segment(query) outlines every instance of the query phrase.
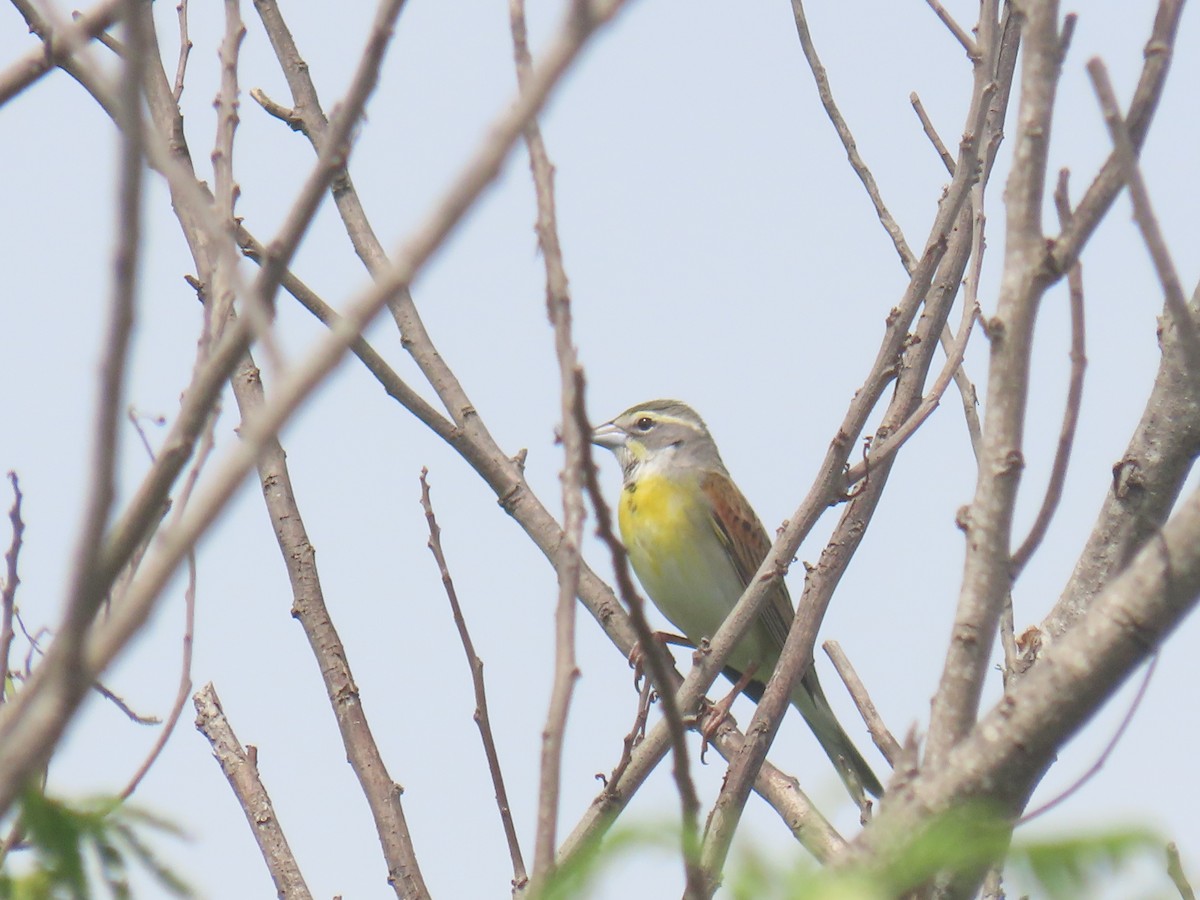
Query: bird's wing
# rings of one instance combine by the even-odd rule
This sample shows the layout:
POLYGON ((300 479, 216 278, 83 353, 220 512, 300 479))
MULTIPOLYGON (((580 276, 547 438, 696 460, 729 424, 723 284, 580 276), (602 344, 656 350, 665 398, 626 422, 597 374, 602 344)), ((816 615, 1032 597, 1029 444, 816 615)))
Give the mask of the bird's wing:
MULTIPOLYGON (((713 511, 713 526, 724 548, 734 565, 744 586, 749 584, 771 547, 771 541, 765 528, 742 493, 728 477, 721 473, 710 473, 703 477, 701 485, 713 511)), ((760 621, 778 647, 782 648, 793 618, 793 610, 788 592, 783 580, 779 577, 771 591, 771 595, 761 609, 760 621)))

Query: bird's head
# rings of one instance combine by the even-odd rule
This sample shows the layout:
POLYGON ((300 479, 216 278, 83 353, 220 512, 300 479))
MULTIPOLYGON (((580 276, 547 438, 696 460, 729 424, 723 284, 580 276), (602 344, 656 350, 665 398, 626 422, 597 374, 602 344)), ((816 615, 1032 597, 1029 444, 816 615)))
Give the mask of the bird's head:
POLYGON ((677 400, 655 400, 635 405, 593 431, 592 442, 614 452, 628 480, 633 473, 648 469, 658 471, 668 468, 695 468, 724 470, 717 448, 704 422, 691 407, 677 400))

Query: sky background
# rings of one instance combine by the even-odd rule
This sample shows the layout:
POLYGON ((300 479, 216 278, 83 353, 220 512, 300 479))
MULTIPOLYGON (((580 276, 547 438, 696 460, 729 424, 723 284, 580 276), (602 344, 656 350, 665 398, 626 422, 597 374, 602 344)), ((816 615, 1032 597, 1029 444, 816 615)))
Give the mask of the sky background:
MULTIPOLYGON (((704 415, 734 476, 771 531, 798 506, 854 391, 865 377, 906 277, 818 101, 787 3, 633 2, 559 87, 542 120, 557 175, 559 223, 593 422, 653 397, 680 397, 704 415)), ((492 717, 516 821, 531 865, 537 767, 553 662, 554 571, 466 464, 390 399, 353 360, 310 400, 282 436, 329 605, 391 775, 405 787, 404 807, 428 886, 436 897, 507 897, 511 871, 477 734, 470 677, 426 539, 417 477, 427 465, 450 568, 487 677, 492 717)), ((0 109, 5 214, 0 219, 0 384, 5 384, 0 469, 18 472, 25 496, 19 605, 30 627, 57 622, 87 479, 96 374, 110 286, 116 137, 110 121, 75 83, 58 71, 0 109)), ((259 747, 259 769, 314 896, 391 897, 369 815, 344 756, 255 483, 247 484, 200 548, 193 685, 213 681, 240 740, 259 747)), ((822 637, 840 640, 895 734, 924 730, 952 619, 964 556, 954 514, 972 498, 976 471, 957 397, 951 396, 901 453, 883 502, 825 620, 822 637)), ((413 287, 432 337, 505 451, 528 450, 527 479, 549 509, 559 510, 558 375, 535 236, 533 192, 522 147, 413 287)), ((506 3, 412 1, 404 11, 350 166, 383 245, 393 249, 422 219, 515 90, 506 3)), ((908 103, 916 90, 948 146, 962 134, 971 70, 958 43, 922 3, 810 4, 810 24, 840 106, 909 244, 921 247, 947 176, 908 103)), ((1068 577, 1153 381, 1161 292, 1123 196, 1084 252, 1089 364, 1074 458, 1057 520, 1013 592, 1018 631, 1042 619, 1068 577)), ((1193 875, 1200 872, 1200 828, 1194 819, 1198 624, 1191 620, 1172 637, 1134 723, 1101 772, 1066 803, 1017 834, 1060 835, 1137 824, 1177 840, 1193 875)), ((243 817, 189 709, 135 800, 183 826, 187 840, 158 839, 161 854, 206 897, 269 896, 273 889, 243 817)), ((183 276, 194 271, 160 178, 147 179, 145 249, 127 401, 142 412, 172 418, 190 374, 201 312, 183 276)), ((1100 54, 1126 106, 1139 72, 1154 5, 1103 0, 1084 6, 1063 76, 1051 144, 1051 168, 1070 167, 1077 200, 1110 146, 1083 64, 1100 54)), ((245 225, 264 242, 275 232, 313 162, 309 145, 245 96, 255 86, 285 104, 290 95, 251 5, 244 3, 243 102, 234 159, 245 225)), ((1173 71, 1142 159, 1152 197, 1186 289, 1195 284, 1200 14, 1184 14, 1173 71)), ((562 834, 570 830, 615 762, 637 702, 625 661, 582 610, 577 649, 580 671, 563 767, 562 834)), ((1048 292, 1038 326, 1017 537, 1023 537, 1041 500, 1066 396, 1068 338, 1065 283, 1048 292)), ((88 702, 50 769, 51 790, 68 798, 118 791, 157 736, 98 699, 88 702)), ((286 3, 283 8, 328 111, 342 94, 360 54, 371 4, 286 3)), ((149 628, 104 680, 142 713, 166 715, 177 686, 183 604, 177 579, 149 628)), ((222 24, 216 5, 192 4, 192 57, 183 100, 192 157, 208 177, 222 24)), ((368 282, 328 201, 301 247, 293 270, 336 306, 368 282)), ((831 768, 798 716, 788 717, 771 755, 850 831, 856 819, 831 768)), ((1094 762, 1129 706, 1131 685, 1062 751, 1032 805, 1053 797, 1094 762)), ((683 882, 677 861, 653 850, 624 860, 596 888, 594 897, 673 896, 683 882)), ((771 809, 752 796, 731 861, 756 853, 784 866, 804 857, 771 809)), ((1002 251, 1007 142, 991 185, 983 309, 992 310, 1002 251)), ((625 821, 658 829, 679 816, 669 769, 660 769, 634 800, 625 821)), ((299 360, 323 331, 309 315, 281 294, 277 332, 288 360, 299 360)), ((886 769, 822 653, 817 657, 827 694, 878 772, 886 769)), ((1110 888, 1114 897, 1165 896, 1170 886, 1147 860, 1110 888)), ((16 11, 0 12, 0 65, 36 46, 16 11)), ((388 319, 369 332, 377 348, 429 398, 388 319)), ((128 498, 148 464, 132 428, 124 427, 119 487, 128 498)), ((534 56, 559 19, 561 4, 535 0, 528 11, 534 56)), ((170 73, 178 44, 174 6, 155 4, 170 73)), ((724 767, 714 758, 694 770, 704 801, 714 799, 724 767)), ((987 350, 976 334, 966 363, 983 396, 987 350)), ((218 454, 237 442, 232 395, 217 429, 218 454)), ((799 552, 814 561, 838 513, 830 511, 799 552)), ((612 567, 589 524, 585 557, 607 579, 612 567)), ((605 455, 601 477, 615 499, 620 472, 605 455)), ((977 4, 959 1, 946 5, 968 27, 977 4)), ((985 705, 999 696, 999 673, 990 677, 985 705)))

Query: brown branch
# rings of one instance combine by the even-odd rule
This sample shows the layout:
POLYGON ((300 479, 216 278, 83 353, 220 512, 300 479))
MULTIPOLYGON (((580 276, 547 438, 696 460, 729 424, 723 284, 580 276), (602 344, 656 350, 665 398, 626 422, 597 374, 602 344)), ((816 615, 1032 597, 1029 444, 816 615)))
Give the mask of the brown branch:
MULTIPOLYGON (((663 719, 637 744, 627 762, 594 800, 559 850, 559 866, 565 867, 595 845, 632 796, 671 748, 673 739, 670 725, 663 719)), ((820 862, 827 863, 841 853, 846 843, 801 789, 796 779, 766 762, 758 772, 753 788, 779 812, 797 841, 820 862)), ((732 760, 743 748, 746 739, 727 721, 710 742, 726 760, 732 760)), ((698 681, 697 668, 693 667, 688 677, 698 681)))
POLYGON ((887 433, 883 439, 872 444, 867 458, 849 469, 846 474, 847 484, 857 484, 885 460, 894 455, 928 418, 939 405, 942 397, 956 373, 960 371, 967 344, 971 336, 976 318, 976 309, 973 304, 964 303, 963 320, 951 346, 947 351, 947 358, 942 369, 930 389, 913 412, 895 429, 887 433))
POLYGON ((1184 296, 1182 286, 1157 221, 1137 159, 1137 151, 1126 123, 1122 117, 1106 68, 1101 60, 1094 58, 1088 62, 1087 67, 1113 142, 1118 169, 1129 190, 1135 218, 1153 262, 1164 291, 1166 307, 1179 334, 1187 363, 1194 376, 1200 378, 1200 337, 1184 296))
MULTIPOLYGON (((1167 518, 1180 493, 1200 447, 1200 405, 1176 329, 1168 328, 1162 333, 1162 355, 1151 393, 1125 450, 1114 468, 1112 484, 1073 572, 1055 607, 1041 624, 1044 631, 1055 640, 1069 629, 1113 576, 1123 568, 1135 552, 1167 518)), ((1181 0, 1163 0, 1159 4, 1142 71, 1126 120, 1134 145, 1141 146, 1165 83, 1182 10, 1181 0)), ((1053 245, 1055 266, 1070 265, 1123 184, 1112 155, 1075 210, 1070 224, 1053 245)), ((1192 307, 1200 306, 1200 298, 1193 296, 1192 307)))
MULTIPOLYGON (((535 71, 530 89, 502 114, 457 179, 397 254, 397 265, 384 272, 380 281, 350 305, 342 327, 329 335, 282 382, 278 398, 265 407, 261 418, 243 432, 244 441, 234 448, 212 480, 208 493, 189 509, 177 526, 169 528, 147 559, 122 604, 90 640, 84 669, 92 674, 106 667, 147 620, 161 591, 191 545, 221 511, 254 462, 258 452, 344 354, 346 347, 371 319, 413 277, 497 173, 511 145, 594 32, 617 12, 620 4, 615 1, 574 16, 548 48, 545 62, 535 71)), ((7 750, 0 762, 0 810, 8 808, 25 778, 53 744, 80 700, 80 694, 65 689, 62 680, 52 677, 54 667, 44 664, 0 717, 0 740, 7 750)), ((245 327, 228 329, 193 385, 193 391, 207 400, 201 407, 204 413, 248 345, 245 327)), ((139 517, 147 519, 162 497, 146 482, 134 501, 139 517)), ((364 98, 351 95, 343 107, 345 113, 334 120, 349 128, 364 98)), ((130 548, 142 537, 141 527, 124 532, 121 539, 130 548)), ((113 535, 101 560, 104 565, 111 561, 113 535)), ((111 565, 114 573, 122 566, 118 563, 111 565)))
MULTIPOLYGON (((1068 286, 1071 324, 1070 375, 1064 414, 1046 493, 1030 531, 1012 557, 1011 578, 1015 581, 1044 538, 1060 502, 1075 437, 1081 405, 1084 376, 1087 362, 1086 356, 1082 265, 1076 260, 1068 273, 1068 286)), ((1061 226, 1067 228, 1071 215, 1068 193, 1068 171, 1064 169, 1060 172, 1055 194, 1055 201, 1061 226)))
POLYGON ((140 86, 150 47, 134 0, 127 0, 123 10, 129 44, 120 78, 117 113, 121 136, 117 181, 117 208, 111 307, 104 341, 96 403, 95 435, 90 464, 90 480, 70 575, 66 609, 54 643, 62 645, 64 673, 73 678, 77 676, 85 635, 108 592, 111 582, 97 566, 115 495, 118 433, 130 341, 134 324, 141 228, 141 201, 143 170, 142 118, 140 86))
POLYGON ((104 698, 113 705, 133 723, 146 726, 159 724, 161 720, 157 716, 140 714, 126 701, 98 680, 91 685, 92 690, 104 698))
POLYGON ((605 789, 616 786, 633 761, 633 749, 646 737, 646 727, 651 705, 658 696, 650 679, 646 679, 639 690, 639 697, 633 726, 623 739, 621 756, 608 777, 598 774, 597 778, 603 782, 605 789))
MULTIPOLYGON (((349 762, 371 811, 387 867, 388 881, 400 898, 428 897, 401 802, 402 787, 393 780, 373 736, 367 714, 349 665, 347 653, 327 609, 315 557, 292 484, 284 450, 276 437, 269 438, 255 456, 262 493, 293 592, 292 614, 302 625, 319 668, 349 762)), ((259 372, 249 352, 231 381, 243 423, 242 435, 259 418, 266 403, 259 372)))
MULTIPOLYGON (((366 339, 360 335, 350 344, 350 349, 382 386, 386 393, 445 441, 453 445, 457 438, 455 426, 427 402, 400 377, 366 339)), ((338 328, 342 318, 332 307, 289 270, 285 270, 280 285, 320 321, 332 330, 338 328)), ((238 241, 246 256, 260 264, 265 254, 264 246, 243 227, 239 226, 238 241)))
POLYGON ((180 41, 180 49, 172 91, 173 100, 178 104, 182 96, 187 65, 193 44, 189 37, 188 24, 188 0, 179 0, 176 8, 178 17, 180 41))
MULTIPOLYGON (((615 534, 611 513, 600 488, 589 445, 584 448, 586 485, 597 519, 597 534, 609 549, 619 595, 627 609, 638 639, 641 657, 662 704, 665 724, 674 761, 673 772, 681 802, 683 827, 681 836, 686 879, 685 898, 701 897, 704 883, 698 859, 700 802, 691 778, 683 710, 691 711, 698 706, 700 697, 687 706, 675 695, 679 681, 665 647, 656 640, 645 614, 645 604, 633 583, 626 549, 615 534)), ((581 398, 573 413, 580 428, 588 427, 581 398)), ((623 800, 627 800, 633 791, 623 792, 623 800)))
POLYGON ((924 766, 904 792, 894 794, 836 865, 850 868, 870 859, 875 865, 887 851, 888 842, 967 796, 988 797, 1015 815, 1058 751, 1194 610, 1200 597, 1200 490, 1183 499, 1169 521, 1099 593, 1074 627, 1044 648, 1038 661, 947 755, 941 767, 924 766))
POLYGON ((513 886, 519 889, 525 885, 528 879, 518 837, 513 820, 498 754, 490 722, 490 716, 483 673, 483 662, 477 654, 462 611, 441 543, 441 532, 432 505, 427 477, 429 471, 423 467, 420 475, 421 493, 421 504, 426 516, 429 532, 427 545, 435 559, 471 673, 476 705, 474 719, 479 730, 495 792, 495 796, 513 867, 513 886))
POLYGON ((823 643, 823 647, 850 694, 875 744, 889 764, 895 769, 901 756, 902 748, 885 724, 867 690, 845 652, 837 641, 829 640, 823 643))
MULTIPOLYGON (((570 704, 579 675, 575 653, 576 598, 579 591, 582 564, 581 547, 585 510, 583 496, 584 470, 590 463, 587 450, 591 432, 585 417, 573 413, 583 405, 581 371, 573 343, 570 293, 557 227, 552 167, 536 118, 531 118, 523 130, 537 202, 536 230, 546 272, 546 302, 559 368, 564 463, 561 476, 564 515, 563 538, 553 559, 558 581, 558 594, 555 612, 555 660, 551 694, 542 740, 532 893, 538 895, 555 867, 563 747, 570 704)), ((528 47, 523 0, 510 0, 509 11, 518 88, 528 88, 533 66, 528 47)))
POLYGON ((926 0, 926 2, 963 48, 968 58, 973 61, 979 57, 979 50, 969 34, 963 29, 938 0, 926 0))
MULTIPOLYGON (((1134 151, 1140 151, 1165 86, 1185 0, 1160 0, 1150 36, 1144 50, 1145 62, 1125 121, 1134 151)), ((1060 273, 1067 271, 1108 211, 1125 182, 1115 151, 1106 161, 1076 208, 1069 227, 1063 230, 1053 244, 1051 253, 1054 270, 1060 273)))
POLYGON ((833 97, 827 74, 814 46, 801 0, 792 0, 792 9, 802 50, 815 79, 820 99, 845 149, 849 162, 864 186, 881 223, 889 235, 906 270, 911 271, 917 263, 917 258, 908 247, 901 230, 884 203, 873 175, 859 153, 853 136, 833 97))
POLYGON ((1018 128, 1012 168, 1005 192, 1007 208, 1004 273, 995 316, 985 323, 992 342, 985 424, 975 496, 965 522, 968 538, 963 583, 942 676, 933 704, 926 758, 927 765, 940 767, 950 747, 964 736, 974 721, 1003 602, 1008 593, 1012 516, 1023 461, 1022 443, 1028 388, 1030 345, 1039 302, 1054 276, 1046 267, 1046 246, 1041 230, 1041 210, 1051 118, 1061 64, 1056 2, 1045 2, 1028 9, 1018 128))
POLYGON ((188 554, 188 579, 185 591, 185 620, 179 682, 177 693, 171 709, 156 741, 147 756, 118 796, 123 800, 131 796, 159 757, 174 732, 192 688, 191 669, 193 650, 197 570, 194 552, 188 554))
POLYGON ((276 887, 278 896, 296 900, 305 900, 312 897, 279 823, 269 796, 258 774, 256 748, 243 749, 226 718, 213 685, 209 683, 195 695, 194 701, 197 712, 196 726, 211 743, 214 755, 228 780, 245 815, 276 887))
MULTIPOLYGON (((732 763, 708 826, 702 859, 711 878, 717 878, 749 792, 749 784, 778 728, 777 718, 787 700, 789 680, 797 678, 811 664, 813 640, 836 587, 864 534, 886 483, 892 459, 887 459, 849 504, 822 555, 820 564, 810 571, 784 651, 747 731, 746 747, 732 763)), ((938 247, 937 235, 961 220, 960 214, 967 191, 987 167, 980 165, 985 147, 992 150, 987 134, 1002 127, 1003 111, 993 115, 992 97, 1007 92, 994 86, 994 60, 1002 59, 1001 38, 996 29, 982 27, 990 10, 994 14, 994 4, 985 4, 981 14, 980 39, 988 58, 976 64, 974 87, 954 180, 940 204, 928 248, 938 247)), ((939 285, 922 316, 918 340, 900 372, 900 383, 884 421, 889 432, 910 416, 917 405, 936 342, 935 337, 943 329, 972 243, 965 239, 956 244, 956 256, 946 260, 939 285)), ((713 639, 713 655, 720 659, 731 632, 735 640, 747 623, 737 621, 743 610, 754 609, 755 593, 785 570, 800 541, 787 540, 807 525, 804 503, 783 530, 746 593, 713 639)), ((913 270, 909 292, 919 285, 924 299, 931 282, 922 279, 922 269, 929 257, 929 250, 913 270)), ((937 262, 943 262, 947 239, 943 236, 937 262)))
POLYGON ((16 4, 33 32, 42 40, 41 45, 31 50, 0 74, 0 105, 4 104, 51 70, 67 61, 75 51, 102 33, 116 21, 126 0, 104 0, 69 24, 65 23, 61 30, 55 28, 38 13, 37 7, 26 1, 16 4))
POLYGON ((8 514, 11 526, 11 534, 9 546, 5 554, 6 575, 0 590, 0 706, 7 702, 8 688, 8 666, 14 634, 13 623, 16 591, 20 583, 18 564, 23 539, 24 525, 21 515, 22 494, 17 474, 10 470, 7 475, 13 491, 14 500, 8 514))
MULTIPOLYGON (((192 688, 191 671, 193 653, 197 570, 195 555, 192 551, 187 558, 188 576, 184 595, 185 609, 179 684, 176 697, 159 736, 146 758, 119 795, 122 799, 126 799, 133 794, 162 752, 175 729, 192 688)), ((181 508, 190 496, 197 478, 214 445, 213 429, 215 425, 215 416, 205 431, 196 464, 181 499, 181 508)), ((130 408, 128 414, 152 462, 155 456, 134 409, 130 408)), ((130 579, 143 555, 139 553, 131 561, 128 573, 130 579)))
POLYGON ((255 88, 250 90, 250 95, 260 106, 264 111, 288 125, 292 129, 303 133, 305 128, 304 121, 293 108, 289 108, 273 100, 261 88, 255 88))
POLYGON ((922 125, 923 131, 929 139, 950 175, 954 176, 955 166, 955 161, 938 134, 923 105, 917 93, 913 91, 910 95, 910 102, 922 125))
MULTIPOLYGON (((421 418, 474 468, 498 497, 502 507, 513 516, 547 558, 553 562, 563 535, 560 525, 528 487, 521 469, 496 443, 488 431, 479 412, 432 341, 407 290, 401 286, 389 297, 388 306, 398 325, 404 345, 454 421, 445 429, 441 418, 421 418)), ((273 0, 256 0, 256 6, 293 94, 296 114, 304 120, 302 130, 319 153, 327 124, 309 72, 273 0)), ((368 220, 348 172, 343 172, 334 185, 333 197, 356 253, 370 272, 378 278, 391 265, 368 220)), ((638 643, 626 615, 610 588, 585 565, 581 566, 580 599, 624 655, 628 655, 638 643)), ((603 7, 601 20, 614 14, 617 7, 603 7)), ((582 40, 598 21, 584 24, 582 40)), ((576 25, 568 22, 568 28, 574 33, 576 25)), ((420 419, 422 413, 409 406, 420 419)))

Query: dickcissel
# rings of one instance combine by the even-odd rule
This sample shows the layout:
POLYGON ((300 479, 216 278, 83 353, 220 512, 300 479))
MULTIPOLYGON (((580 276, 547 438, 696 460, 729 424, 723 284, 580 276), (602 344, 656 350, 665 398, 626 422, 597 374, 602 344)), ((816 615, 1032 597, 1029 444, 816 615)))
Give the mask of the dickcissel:
MULTIPOLYGON (((619 529, 634 570, 649 597, 667 619, 695 645, 714 635, 745 589, 772 546, 768 533, 731 477, 705 424, 693 409, 678 400, 655 400, 635 406, 593 431, 592 442, 614 452, 623 469, 623 488, 618 508, 619 529)), ((792 692, 791 701, 805 719, 853 797, 861 805, 866 791, 879 798, 883 787, 837 721, 823 693, 814 668, 810 668, 792 692)), ((746 694, 757 702, 776 665, 795 613, 784 581, 777 578, 757 620, 728 658, 725 673, 735 683, 754 666, 746 694)))

